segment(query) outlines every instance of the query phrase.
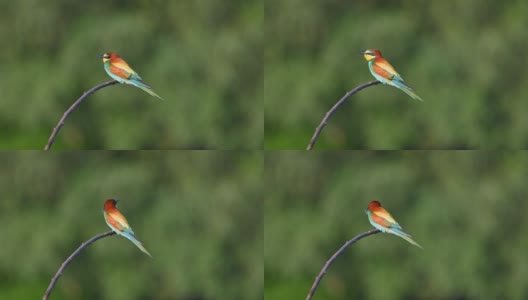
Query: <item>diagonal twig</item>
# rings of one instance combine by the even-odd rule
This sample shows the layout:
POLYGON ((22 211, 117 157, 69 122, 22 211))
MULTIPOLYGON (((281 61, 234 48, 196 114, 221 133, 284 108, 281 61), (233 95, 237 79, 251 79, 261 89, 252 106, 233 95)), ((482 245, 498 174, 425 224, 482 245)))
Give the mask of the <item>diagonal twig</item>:
POLYGON ((331 258, 327 261, 322 269, 315 279, 315 280, 305 300, 311 300, 320 282, 330 266, 336 259, 347 247, 361 239, 370 235, 380 233, 381 231, 377 229, 371 230, 363 233, 346 242, 331 258))
POLYGON ((90 95, 94 93, 98 90, 108 86, 113 85, 119 83, 115 79, 101 84, 96 86, 83 94, 78 100, 73 103, 70 107, 63 115, 54 129, 44 149, 46 151, 50 149, 60 129, 64 124, 65 121, 75 108, 80 105, 82 101, 90 95))
POLYGON ((329 110, 324 117, 319 125, 316 129, 306 149, 307 150, 312 150, 323 128, 327 123, 329 119, 342 104, 352 95, 356 93, 365 88, 382 83, 377 80, 375 80, 361 85, 348 92, 329 110))
POLYGON ((69 264, 83 249, 87 247, 91 244, 99 239, 116 234, 114 231, 109 231, 102 234, 96 236, 81 244, 63 263, 55 275, 52 279, 42 299, 47 300, 51 293, 60 276, 61 276, 65 269, 69 264))

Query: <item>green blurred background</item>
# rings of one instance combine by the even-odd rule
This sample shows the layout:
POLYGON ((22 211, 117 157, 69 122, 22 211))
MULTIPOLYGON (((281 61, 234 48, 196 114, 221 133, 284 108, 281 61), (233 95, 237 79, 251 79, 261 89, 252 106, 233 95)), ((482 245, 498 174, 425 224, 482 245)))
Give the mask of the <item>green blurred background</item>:
POLYGON ((69 118, 59 134, 52 149, 254 149, 263 147, 263 67, 262 63, 263 15, 263 1, 178 0, 131 1, 115 0, 73 1, 69 0, 18 0, 0 2, 0 37, 3 42, 0 52, 0 149, 43 149, 53 129, 66 109, 87 90, 111 79, 104 70, 99 54, 112 51, 121 55, 165 101, 161 101, 134 87, 126 85, 117 85, 105 88, 90 96, 69 118))
POLYGON ((162 299, 195 300, 222 299, 263 299, 263 224, 261 195, 263 167, 262 155, 248 152, 150 152, 97 152, 83 151, 55 153, 29 152, 5 152, 0 154, 0 187, 2 191, 0 211, 2 246, 0 250, 0 299, 41 299, 51 279, 62 263, 80 244, 94 236, 110 230, 103 218, 102 209, 105 198, 120 198, 119 208, 126 217, 138 237, 153 256, 153 260, 124 238, 116 235, 101 239, 85 249, 66 269, 49 299, 162 299))
POLYGON ((393 235, 379 234, 367 237, 348 248, 329 269, 313 299, 317 300, 360 299, 527 299, 528 255, 528 220, 525 216, 528 209, 526 182, 528 175, 528 152, 442 151, 352 152, 331 153, 279 152, 266 154, 265 173, 267 190, 265 204, 264 254, 265 268, 265 299, 276 300, 305 299, 314 280, 326 261, 348 240, 363 232, 373 229, 363 211, 371 200, 378 199, 394 217, 425 249, 420 249, 393 235))
POLYGON ((373 79, 364 58, 356 52, 370 48, 378 48, 423 99, 424 103, 415 100, 395 88, 382 85, 370 87, 353 96, 338 110, 322 133, 314 149, 515 149, 528 147, 528 100, 528 93, 526 60, 522 58, 528 45, 528 38, 526 34, 528 2, 522 0, 502 1, 478 0, 456 1, 361 1, 267 0, 266 4, 265 99, 265 149, 305 149, 315 129, 327 111, 348 91, 373 79))

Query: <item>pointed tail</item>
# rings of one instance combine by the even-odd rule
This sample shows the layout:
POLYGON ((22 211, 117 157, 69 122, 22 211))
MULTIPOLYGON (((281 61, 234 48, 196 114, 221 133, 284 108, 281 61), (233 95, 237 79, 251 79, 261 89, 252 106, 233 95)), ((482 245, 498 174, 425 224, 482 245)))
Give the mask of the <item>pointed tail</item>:
POLYGON ((390 230, 392 231, 392 233, 404 239, 410 243, 422 249, 423 249, 423 247, 413 240, 411 235, 406 232, 405 231, 394 228, 390 230))
POLYGON ((132 242, 143 252, 148 255, 152 258, 151 254, 149 253, 143 245, 134 235, 129 232, 123 232, 122 236, 123 235, 124 236, 132 242))
POLYGON ((162 100, 165 100, 157 94, 152 90, 152 87, 140 80, 132 79, 129 81, 135 86, 141 89, 149 94, 162 100))
POLYGON ((157 94, 151 89, 146 87, 142 87, 140 86, 141 89, 153 96, 158 98, 163 101, 165 100, 157 94))
POLYGON ((422 249, 423 251, 423 247, 416 242, 409 236, 400 236, 404 239, 410 243, 422 249))
POLYGON ((418 100, 422 102, 424 101, 414 92, 412 88, 405 83, 405 82, 397 80, 393 80, 392 83, 398 88, 414 99, 418 100))

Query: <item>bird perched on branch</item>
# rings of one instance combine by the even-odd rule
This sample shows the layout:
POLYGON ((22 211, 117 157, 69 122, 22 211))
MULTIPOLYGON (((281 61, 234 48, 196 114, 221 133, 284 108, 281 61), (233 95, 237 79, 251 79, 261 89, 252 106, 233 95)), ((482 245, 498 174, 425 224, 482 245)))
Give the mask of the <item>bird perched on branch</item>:
POLYGON ((142 79, 122 58, 115 53, 109 52, 99 56, 103 62, 105 71, 107 72, 110 77, 116 80, 120 83, 128 84, 133 85, 143 90, 151 95, 163 100, 159 95, 154 92, 151 86, 142 81, 142 79))
POLYGON ((377 80, 384 84, 387 84, 395 87, 401 90, 413 98, 418 100, 423 101, 414 91, 410 86, 405 83, 403 79, 396 71, 390 63, 384 58, 379 50, 373 49, 375 50, 370 50, 360 51, 359 53, 364 55, 364 58, 367 60, 370 72, 377 80))
POLYGON ((385 233, 390 233, 398 236, 404 239, 410 243, 423 249, 423 247, 413 240, 411 235, 403 230, 401 226, 396 222, 389 212, 382 207, 379 201, 373 201, 369 203, 368 207, 365 211, 371 224, 377 229, 385 233))
POLYGON ((152 257, 150 253, 146 250, 141 242, 136 238, 134 233, 127 221, 125 217, 120 213, 116 206, 118 200, 113 199, 109 199, 105 201, 103 210, 104 216, 105 221, 112 230, 119 235, 123 236, 128 239, 132 242, 143 252, 151 257, 152 257))

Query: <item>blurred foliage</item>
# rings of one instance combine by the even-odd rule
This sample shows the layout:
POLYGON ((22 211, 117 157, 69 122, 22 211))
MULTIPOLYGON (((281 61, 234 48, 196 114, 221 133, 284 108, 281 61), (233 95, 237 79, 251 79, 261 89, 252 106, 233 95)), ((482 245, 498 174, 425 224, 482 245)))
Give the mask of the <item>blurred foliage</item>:
POLYGON ((65 259, 83 242, 96 235, 110 230, 104 221, 101 209, 106 198, 120 198, 119 208, 126 217, 138 237, 153 256, 152 260, 124 238, 119 236, 106 237, 89 246, 66 269, 49 299, 168 299, 191 300, 224 299, 261 299, 263 292, 263 225, 261 196, 263 167, 262 155, 248 152, 192 152, 188 151, 168 152, 113 152, 109 151, 46 153, 36 152, 5 152, 0 155, 0 187, 3 192, 0 211, 2 246, 0 250, 0 299, 40 299, 53 276, 65 259))
POLYGON ((116 85, 101 90, 87 99, 69 118, 56 139, 53 149, 251 149, 263 147, 263 79, 262 50, 263 1, 179 0, 131 1, 113 0, 73 1, 69 0, 20 0, 0 2, 0 37, 3 42, 0 52, 0 126, 1 130, 0 149, 43 149, 52 130, 66 109, 87 90, 111 79, 104 71, 99 54, 106 52, 117 52, 167 101, 163 102, 132 86, 116 85))
POLYGON ((267 0, 265 7, 266 48, 265 55, 265 149, 305 149, 315 129, 328 110, 348 91, 373 79, 363 57, 357 52, 369 48, 379 48, 396 69, 424 100, 422 104, 393 87, 382 85, 371 87, 349 98, 332 118, 318 140, 315 149, 453 149, 498 148, 515 149, 528 147, 528 119, 525 115, 528 110, 528 87, 524 82, 528 75, 525 60, 521 57, 528 46, 528 38, 526 34, 528 2, 519 0, 505 2, 488 0, 446 1, 361 1, 267 0))
POLYGON ((325 263, 346 241, 372 228, 364 211, 371 200, 378 199, 394 217, 425 249, 421 250, 398 237, 386 233, 369 236, 348 248, 331 266, 313 299, 339 300, 345 299, 527 299, 528 291, 525 282, 528 275, 528 220, 524 215, 528 208, 526 182, 528 175, 528 153, 518 152, 445 151, 437 152, 408 151, 374 152, 351 152, 343 153, 274 152, 266 155, 265 174, 267 190, 264 208, 265 214, 264 238, 265 290, 266 299, 275 300, 304 299, 317 275, 325 263))

